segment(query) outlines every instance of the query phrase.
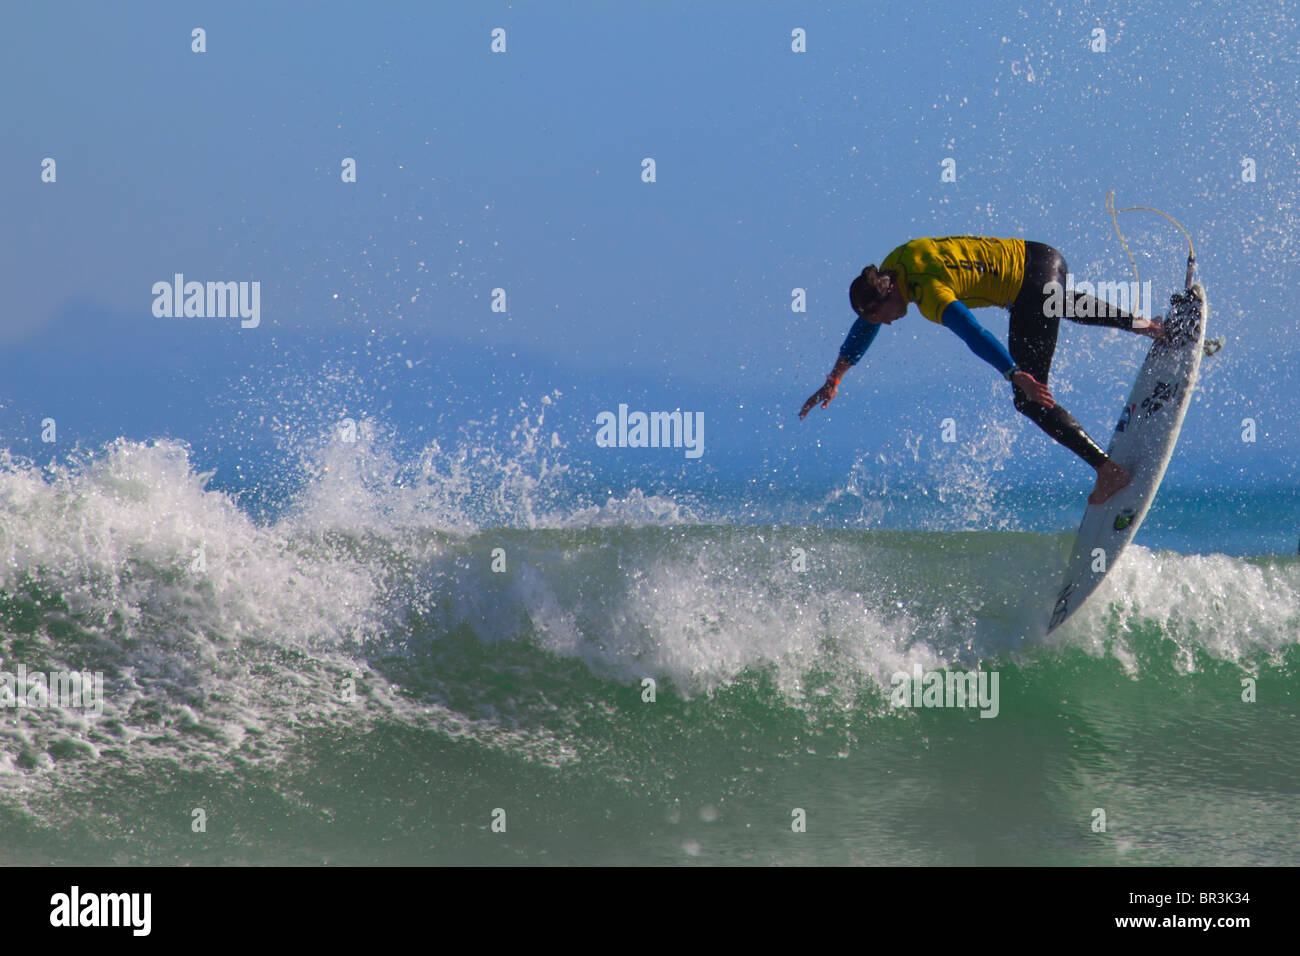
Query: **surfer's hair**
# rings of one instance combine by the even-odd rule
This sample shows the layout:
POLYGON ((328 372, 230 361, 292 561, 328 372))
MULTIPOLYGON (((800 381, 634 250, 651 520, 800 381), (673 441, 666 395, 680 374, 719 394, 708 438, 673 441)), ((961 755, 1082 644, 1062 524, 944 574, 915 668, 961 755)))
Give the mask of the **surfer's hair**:
POLYGON ((882 272, 874 265, 868 265, 851 283, 849 292, 851 306, 857 315, 862 316, 867 311, 874 308, 887 299, 890 293, 889 285, 891 278, 890 274, 882 272))

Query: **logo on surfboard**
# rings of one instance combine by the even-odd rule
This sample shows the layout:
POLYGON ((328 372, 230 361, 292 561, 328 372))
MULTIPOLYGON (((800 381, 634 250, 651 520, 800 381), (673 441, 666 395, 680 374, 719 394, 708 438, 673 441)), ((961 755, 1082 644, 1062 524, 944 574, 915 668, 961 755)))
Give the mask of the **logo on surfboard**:
POLYGON ((1141 406, 1145 413, 1145 417, 1149 418, 1158 412, 1167 404, 1172 404, 1177 402, 1183 391, 1183 382, 1173 383, 1158 381, 1152 393, 1142 401, 1141 406))
POLYGON ((1126 405, 1116 428, 1116 433, 1124 432, 1131 421, 1132 412, 1136 409, 1136 405, 1126 405))
POLYGON ((1114 530, 1118 531, 1122 531, 1129 527, 1135 515, 1135 510, 1127 508, 1121 511, 1115 518, 1113 524, 1114 530))
POLYGON ((1054 628, 1069 615, 1069 600, 1075 588, 1075 583, 1072 581, 1067 583, 1058 595, 1048 627, 1049 631, 1054 628))

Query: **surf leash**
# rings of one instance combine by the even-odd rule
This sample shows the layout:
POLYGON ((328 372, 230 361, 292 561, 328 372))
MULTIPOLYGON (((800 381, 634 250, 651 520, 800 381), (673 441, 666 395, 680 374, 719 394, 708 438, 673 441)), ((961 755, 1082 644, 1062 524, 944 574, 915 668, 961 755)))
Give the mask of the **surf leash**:
MULTIPOLYGON (((1183 226, 1170 215, 1159 209, 1147 206, 1135 206, 1116 209, 1114 205, 1114 189, 1107 192, 1105 203, 1106 211, 1110 213, 1116 233, 1130 260, 1135 278, 1135 287, 1140 295, 1140 282, 1136 263, 1118 225, 1118 213, 1133 211, 1150 211, 1162 216, 1172 223, 1182 232, 1188 243, 1188 256, 1185 280, 1185 290, 1190 290, 1193 284, 1196 259, 1191 236, 1183 226)), ((1225 341, 1223 338, 1205 341, 1203 347, 1204 355, 1208 357, 1220 351, 1225 341)))
POLYGON ((1183 234, 1187 240, 1189 249, 1185 282, 1185 289, 1190 290, 1193 284, 1196 259, 1192 240, 1186 229, 1175 219, 1163 211, 1150 206, 1135 206, 1116 209, 1114 205, 1114 189, 1107 192, 1105 203, 1105 208, 1111 215, 1115 230, 1130 260, 1136 280, 1138 280, 1138 270, 1133 256, 1119 228, 1117 214, 1132 211, 1149 211, 1159 214, 1175 225, 1183 234))

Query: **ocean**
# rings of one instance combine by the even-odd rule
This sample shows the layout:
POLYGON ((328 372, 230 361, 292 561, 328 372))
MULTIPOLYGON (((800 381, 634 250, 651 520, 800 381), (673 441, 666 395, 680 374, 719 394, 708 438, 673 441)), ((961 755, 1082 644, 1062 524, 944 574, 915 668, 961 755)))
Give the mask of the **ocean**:
MULTIPOLYGON (((1299 211, 1300 37, 1293 4, 941 2, 873 18, 860 3, 224 3, 178 19, 175 2, 7 4, 5 147, 0 152, 4 298, 0 314, 0 865, 41 865, 60 886, 14 871, 33 900, 7 909, 48 927, 52 894, 100 890, 55 866, 730 866, 1296 866, 1300 861, 1300 331, 1294 309, 1299 211), (949 236, 1018 237, 1060 250, 1070 287, 1166 319, 1194 257, 1221 350, 1203 363, 1155 506, 1103 584, 1063 626, 1044 635, 1094 475, 1022 414, 985 348, 914 311, 875 338, 829 405, 799 419, 856 324, 849 284, 911 239, 949 236), (616 423, 679 412, 683 433, 648 449, 616 423)), ((1105 448, 1152 344, 1148 338, 1064 318, 1043 377, 1056 400, 1105 448)), ((171 873, 116 872, 103 891, 157 887, 156 913, 186 924, 337 926, 223 869, 199 893, 171 873), (190 904, 234 890, 258 905, 205 921, 190 904)), ((1132 895, 1240 887, 1107 871, 1115 888, 1049 899, 1058 916, 1137 914, 1132 895)), ((961 258, 953 286, 994 340, 1013 344, 996 262, 961 258)), ((389 921, 437 912, 396 892, 375 904, 389 921)), ((1004 923, 1040 909, 1001 885, 1004 923)), ((415 880, 357 878, 378 892, 415 880)))
POLYGON ((183 442, 119 440, 45 466, 10 455, 0 465, 0 672, 16 676, 0 716, 0 864, 1181 865, 1300 863, 1300 557, 1300 491, 1283 483, 1207 490, 1166 487, 1124 558, 1080 612, 1048 639, 1041 635, 1083 505, 1083 481, 1014 485, 1002 477, 960 488, 728 481, 674 490, 557 467, 541 427, 515 429, 517 453, 432 445, 407 458, 363 429, 355 442, 324 440, 281 480, 218 479, 183 442), (965 675, 984 697, 923 696, 935 675, 965 675), (79 698, 51 690, 57 672, 88 674, 79 698))

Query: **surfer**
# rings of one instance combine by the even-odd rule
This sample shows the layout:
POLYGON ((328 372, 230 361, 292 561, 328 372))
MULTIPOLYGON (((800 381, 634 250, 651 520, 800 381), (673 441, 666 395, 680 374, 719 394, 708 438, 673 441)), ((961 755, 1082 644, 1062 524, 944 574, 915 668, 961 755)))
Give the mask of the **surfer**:
POLYGON ((1157 339, 1164 335, 1163 323, 1127 314, 1101 299, 1066 288, 1067 265, 1060 252, 1048 245, 1032 241, 971 236, 914 239, 893 250, 878 267, 869 264, 850 285, 850 302, 858 317, 840 349, 839 356, 824 385, 805 402, 798 415, 802 420, 818 402, 824 409, 835 396, 844 373, 861 359, 882 326, 905 316, 909 303, 916 303, 923 317, 952 329, 979 356, 1013 384, 1014 406, 1054 439, 1096 469, 1097 480, 1088 502, 1100 505, 1131 481, 1128 473, 1105 454, 1067 410, 1057 404, 1047 386, 1061 315, 1081 324, 1120 328, 1157 339), (969 307, 997 306, 1010 309, 1008 349, 977 322, 969 307))

